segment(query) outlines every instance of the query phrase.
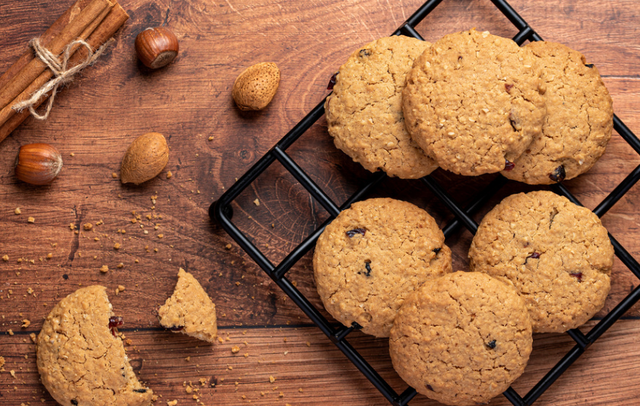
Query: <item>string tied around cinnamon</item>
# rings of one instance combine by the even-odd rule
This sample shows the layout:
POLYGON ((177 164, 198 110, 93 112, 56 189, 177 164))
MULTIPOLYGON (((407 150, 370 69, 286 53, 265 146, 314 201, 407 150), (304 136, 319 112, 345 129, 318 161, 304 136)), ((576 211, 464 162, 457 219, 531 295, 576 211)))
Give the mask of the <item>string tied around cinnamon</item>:
POLYGON ((34 93, 33 93, 29 99, 19 102, 12 106, 15 111, 20 112, 27 108, 36 119, 43 120, 47 119, 52 108, 55 97, 59 86, 72 81, 75 74, 86 67, 94 63, 97 59, 114 40, 113 37, 94 52, 89 44, 82 40, 75 40, 69 43, 64 49, 62 61, 61 63, 57 57, 41 44, 39 38, 33 38, 29 43, 38 58, 43 61, 55 76, 34 93), (77 46, 84 46, 87 50, 87 56, 84 61, 72 67, 68 68, 67 64, 77 46), (52 91, 44 114, 41 115, 36 112, 34 106, 48 91, 52 91))

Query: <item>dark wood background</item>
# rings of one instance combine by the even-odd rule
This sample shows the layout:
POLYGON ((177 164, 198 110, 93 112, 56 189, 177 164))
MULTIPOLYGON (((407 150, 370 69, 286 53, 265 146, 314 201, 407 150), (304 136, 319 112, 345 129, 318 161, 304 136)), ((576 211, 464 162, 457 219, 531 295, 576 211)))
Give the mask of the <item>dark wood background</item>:
MULTIPOLYGON (((318 404, 385 405, 385 400, 373 387, 207 215, 208 206, 327 94, 327 81, 355 48, 392 32, 421 4, 421 0, 388 1, 292 0, 121 1, 131 16, 109 52, 58 95, 52 115, 45 123, 30 118, 0 145, 0 256, 9 255, 9 262, 0 261, 0 355, 6 358, 5 372, 0 372, 0 404, 55 404, 39 381, 30 333, 38 333, 43 319, 57 301, 81 286, 100 284, 108 287, 115 312, 124 317, 129 356, 137 373, 160 397, 158 405, 177 398, 179 405, 197 404, 184 385, 198 386, 201 404, 318 404), (179 266, 194 273, 217 305, 221 344, 212 346, 160 328, 155 311, 172 292, 179 266), (153 130, 165 134, 171 151, 168 165, 159 177, 141 186, 124 186, 111 175, 118 172, 122 155, 133 138, 153 130), (236 109, 229 94, 235 77, 247 66, 264 61, 276 62, 282 73, 281 87, 271 105, 261 113, 244 113, 236 109), (65 165, 58 179, 48 187, 33 187, 15 180, 12 164, 21 144, 47 141, 62 151, 65 165), (151 73, 138 63, 133 48, 135 36, 146 27, 160 25, 168 15, 168 25, 180 40, 181 53, 171 66, 151 73), (93 231, 82 231, 83 223, 93 223, 93 231), (31 321, 29 328, 21 328, 23 318, 31 321), (131 223, 135 211, 143 221, 131 223), (109 273, 100 273, 101 265, 109 265, 109 273), (116 296, 118 284, 127 288, 116 296), (82 229, 77 235, 69 225, 82 229)), ((599 69, 613 97, 615 111, 631 129, 640 133, 640 6, 636 1, 556 0, 543 1, 512 0, 512 5, 546 39, 561 42, 583 52, 599 69)), ((632 309, 538 400, 541 405, 637 405, 640 394, 640 310, 632 309)), ((277 164, 236 200, 234 221, 276 262, 325 219, 327 213, 277 164)), ((288 151, 336 201, 341 202, 369 176, 332 145, 323 118, 288 151)), ((41 33, 71 4, 71 0, 4 0, 0 5, 0 71, 4 71, 24 50, 29 39, 41 33)), ((445 0, 417 29, 429 41, 448 33, 473 27, 509 37, 517 32, 489 1, 445 0)), ((639 156, 616 134, 606 152, 591 172, 566 184, 587 207, 594 208, 640 161, 639 156)), ((567 335, 535 335, 533 354, 526 372, 513 386, 523 395, 573 346, 567 335)), ((605 226, 636 258, 640 256, 638 188, 634 187, 603 219, 605 226)), ((452 217, 418 181, 386 180, 375 194, 406 199, 425 207, 442 225, 452 217)), ((406 388, 390 366, 386 341, 354 332, 351 342, 398 392, 406 388)), ((462 204, 471 200, 493 177, 465 178, 438 171, 435 175, 462 204)), ((616 258, 611 293, 604 310, 611 309, 639 283, 616 258)), ((288 275, 318 307, 309 254, 288 275)), ((454 251, 454 269, 466 269, 470 233, 461 232, 447 241, 454 251)), ((483 214, 507 194, 533 189, 511 182, 484 208, 483 214)), ((411 404, 436 404, 419 395, 411 404)), ((491 404, 507 405, 501 396, 491 404)))

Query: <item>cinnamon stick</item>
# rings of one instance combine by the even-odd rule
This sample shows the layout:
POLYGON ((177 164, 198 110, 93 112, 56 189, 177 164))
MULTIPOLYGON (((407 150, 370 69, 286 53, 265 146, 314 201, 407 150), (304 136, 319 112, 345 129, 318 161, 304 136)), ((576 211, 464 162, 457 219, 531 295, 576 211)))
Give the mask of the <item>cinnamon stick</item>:
MULTIPOLYGON (((81 10, 87 6, 91 0, 76 0, 74 4, 66 10, 64 14, 61 16, 41 35, 40 40, 43 46, 48 47, 52 40, 79 14, 81 10)), ((14 64, 9 67, 7 71, 0 76, 0 90, 30 62, 35 58, 33 51, 30 48, 26 50, 14 64)))
MULTIPOLYGON (((92 0, 60 33, 49 44, 48 48, 54 55, 59 55, 67 44, 74 40, 108 7, 113 7, 113 3, 109 0, 92 0)), ((47 68, 46 64, 39 59, 33 59, 0 90, 0 106, 4 107, 8 104, 23 91, 28 86, 47 68)))
MULTIPOLYGON (((54 73, 49 69, 46 69, 32 82, 14 99, 0 110, 0 126, 3 124, 17 112, 13 110, 13 106, 20 102, 28 99, 49 80, 53 77, 54 73)), ((113 8, 107 7, 92 21, 78 37, 77 39, 86 40, 100 24, 110 12, 113 8)), ((81 45, 76 45, 69 54, 73 55, 81 45)))
MULTIPOLYGON (((120 6, 117 2, 98 27, 91 34, 86 41, 93 49, 97 49, 109 40, 125 22, 129 17, 124 9, 120 6)), ((0 126, 0 143, 30 115, 29 110, 25 110, 10 117, 4 124, 0 126)), ((69 60, 70 65, 74 65, 87 57, 87 48, 81 47, 69 60)), ((33 107, 36 108, 46 100, 45 96, 33 107)))

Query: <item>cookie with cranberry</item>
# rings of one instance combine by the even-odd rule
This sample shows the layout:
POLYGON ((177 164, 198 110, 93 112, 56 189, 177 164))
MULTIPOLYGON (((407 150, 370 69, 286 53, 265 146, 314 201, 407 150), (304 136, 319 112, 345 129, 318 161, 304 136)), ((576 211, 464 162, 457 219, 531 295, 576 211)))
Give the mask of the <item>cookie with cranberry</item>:
POLYGON ((373 41, 353 53, 345 64, 341 66, 332 93, 325 102, 325 108, 329 134, 333 137, 336 146, 369 171, 374 172, 381 170, 392 176, 408 179, 420 178, 431 173, 437 166, 410 137, 405 128, 401 105, 401 97, 406 75, 412 66, 414 59, 429 47, 429 43, 405 36, 391 36, 373 41))
POLYGON ((610 288, 610 276, 613 263, 614 251, 606 230, 597 216, 588 209, 574 204, 564 197, 548 191, 536 191, 525 194, 521 193, 507 197, 484 217, 473 239, 469 253, 470 266, 472 270, 486 273, 514 285, 525 301, 532 320, 534 332, 563 332, 581 325, 591 318, 603 307, 610 288))
POLYGON ((528 147, 534 138, 540 134, 546 109, 541 93, 541 72, 531 50, 521 48, 510 39, 492 35, 488 32, 471 30, 444 36, 417 58, 407 78, 402 105, 406 128, 418 145, 444 169, 459 174, 471 176, 502 171, 507 163, 515 161, 528 147))
POLYGON ((113 329, 122 323, 122 318, 115 317, 107 296, 105 287, 96 285, 79 289, 56 304, 45 320, 37 340, 37 365, 42 382, 53 398, 62 405, 84 405, 103 406, 120 405, 143 406, 151 405, 153 393, 151 389, 145 387, 138 381, 125 353, 123 342, 113 329))
POLYGON ((355 203, 329 224, 318 239, 313 258, 314 274, 318 292, 327 311, 337 320, 347 326, 355 322, 361 326, 363 332, 379 337, 387 337, 398 309, 408 295, 429 279, 451 272, 451 251, 444 243, 444 235, 432 217, 425 211, 410 203, 388 198, 377 198, 355 203))
POLYGON ((532 348, 532 328, 524 302, 513 287, 482 273, 472 272, 455 272, 428 282, 406 299, 399 311, 391 331, 389 349, 393 366, 402 379, 422 394, 441 403, 449 405, 473 405, 484 404, 507 389, 525 370, 532 348))
POLYGON ((587 63, 584 55, 562 44, 541 41, 528 44, 524 47, 531 50, 542 68, 544 95, 547 108, 547 113, 541 132, 523 154, 513 162, 513 167, 501 172, 507 178, 531 184, 551 184, 567 179, 571 179, 589 170, 602 155, 611 136, 613 127, 613 117, 612 100, 595 66, 587 63))

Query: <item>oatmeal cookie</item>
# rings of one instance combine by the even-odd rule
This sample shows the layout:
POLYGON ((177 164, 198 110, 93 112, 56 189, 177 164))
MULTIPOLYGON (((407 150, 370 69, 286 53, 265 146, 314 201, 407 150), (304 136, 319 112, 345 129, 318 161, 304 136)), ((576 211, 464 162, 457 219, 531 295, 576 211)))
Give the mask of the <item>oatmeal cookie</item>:
POLYGON ((158 315, 162 326, 175 332, 179 332, 211 343, 215 342, 217 335, 216 309, 214 304, 200 284, 193 275, 180 268, 178 275, 178 280, 173 294, 158 311, 158 315))
POLYGON ((451 272, 451 251, 444 243, 444 236, 433 218, 425 211, 410 203, 388 198, 377 198, 355 203, 348 209, 342 212, 324 231, 318 240, 313 258, 314 274, 318 292, 327 311, 337 320, 347 326, 357 322, 365 333, 380 337, 387 337, 398 309, 407 296, 428 279, 451 272))
POLYGON ((521 193, 507 197, 484 217, 471 244, 469 255, 471 270, 484 272, 513 284, 525 301, 531 317, 534 332, 562 332, 582 325, 592 317, 603 307, 610 288, 610 275, 613 263, 614 251, 606 230, 597 216, 586 208, 575 205, 565 198, 548 191, 536 191, 525 194, 521 193))
POLYGON ((62 405, 97 406, 125 405, 136 406, 151 406, 153 391, 140 384, 128 361, 121 338, 110 330, 110 325, 121 323, 121 319, 115 318, 104 287, 95 285, 79 289, 60 301, 51 311, 44 323, 37 340, 37 365, 42 382, 54 399, 62 405))
POLYGON ((532 349, 532 328, 524 302, 513 287, 485 274, 474 272, 456 272, 427 282, 407 299, 401 307, 391 330, 389 349, 394 368, 403 380, 427 397, 449 405, 472 405, 483 404, 506 390, 524 371, 532 349))
POLYGON ((545 112, 544 100, 540 94, 541 72, 531 50, 521 48, 510 39, 470 30, 444 36, 417 58, 408 76, 402 103, 406 128, 413 138, 442 168, 458 174, 472 176, 502 171, 507 163, 515 161, 526 149, 535 137, 540 134, 545 112))
POLYGON ((612 100, 595 66, 586 64, 586 59, 581 53, 561 44, 540 41, 527 44, 525 48, 530 49, 539 62, 543 72, 543 85, 547 111, 541 134, 534 138, 533 142, 521 156, 515 160, 513 168, 502 172, 505 177, 530 184, 551 184, 567 179, 571 179, 589 170, 602 155, 611 136, 613 127, 613 117, 612 100))
POLYGON ((401 107, 401 95, 407 73, 410 69, 415 58, 423 52, 431 44, 417 39, 403 36, 393 36, 376 40, 353 53, 345 64, 341 66, 333 92, 327 99, 325 106, 329 134, 333 137, 336 146, 368 170, 372 172, 383 170, 389 175, 407 179, 419 178, 427 175, 437 168, 437 164, 423 153, 420 147, 411 139, 404 126, 404 120, 401 107))

